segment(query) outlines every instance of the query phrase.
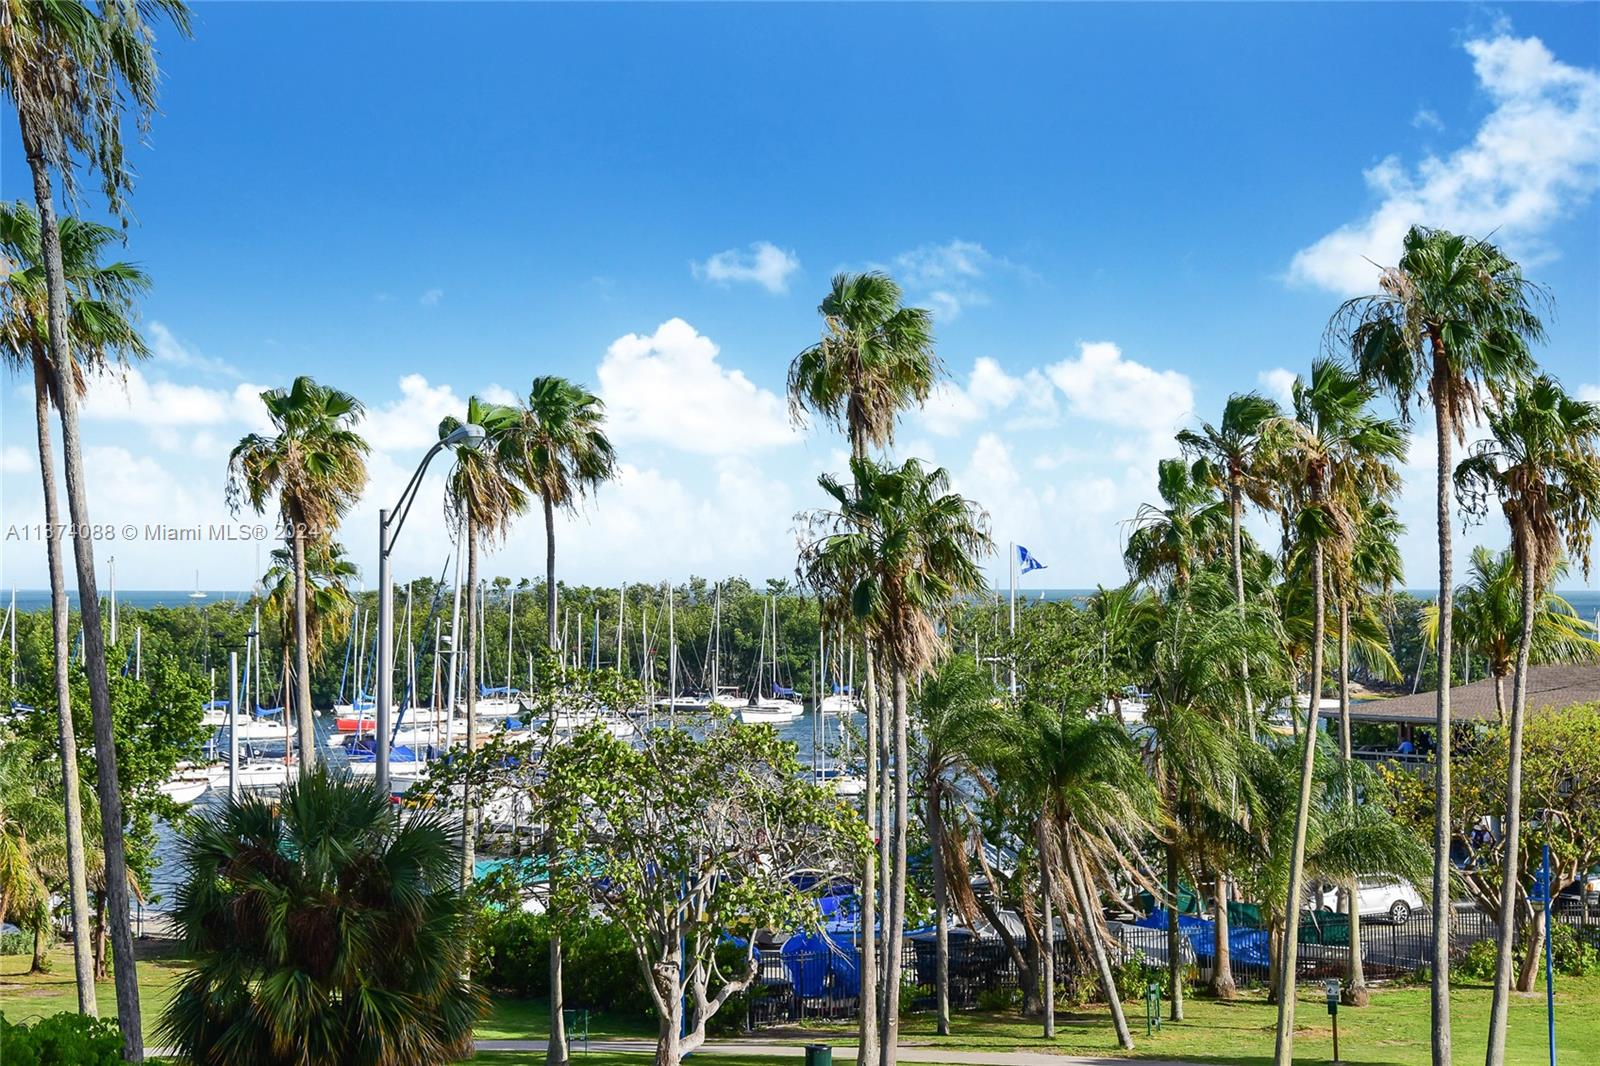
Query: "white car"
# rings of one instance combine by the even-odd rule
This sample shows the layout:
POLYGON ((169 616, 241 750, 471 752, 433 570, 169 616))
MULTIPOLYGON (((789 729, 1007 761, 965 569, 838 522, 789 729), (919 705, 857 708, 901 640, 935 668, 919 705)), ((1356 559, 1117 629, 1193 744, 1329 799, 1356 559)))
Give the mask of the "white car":
MULTIPOLYGON (((1406 923, 1414 910, 1424 907, 1423 897, 1408 882, 1392 878, 1359 878, 1359 910, 1362 915, 1385 915, 1391 923, 1398 925, 1406 923)), ((1339 889, 1332 887, 1323 892, 1319 898, 1319 905, 1324 909, 1342 909, 1339 889)))

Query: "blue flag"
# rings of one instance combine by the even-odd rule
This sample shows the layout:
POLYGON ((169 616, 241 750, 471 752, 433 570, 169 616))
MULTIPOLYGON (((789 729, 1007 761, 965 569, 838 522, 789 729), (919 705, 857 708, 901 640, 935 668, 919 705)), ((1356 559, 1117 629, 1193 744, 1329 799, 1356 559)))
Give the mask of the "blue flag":
POLYGON ((1034 570, 1046 568, 1044 564, 1031 555, 1025 547, 1017 544, 1016 549, 1018 554, 1019 574, 1026 574, 1034 570))

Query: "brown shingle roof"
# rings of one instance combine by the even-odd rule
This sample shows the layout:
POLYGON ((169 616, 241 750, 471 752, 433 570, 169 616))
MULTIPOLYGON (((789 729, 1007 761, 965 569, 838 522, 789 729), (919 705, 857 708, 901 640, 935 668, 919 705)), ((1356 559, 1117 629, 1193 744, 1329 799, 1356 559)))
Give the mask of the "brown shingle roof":
MULTIPOLYGON (((1529 671, 1527 701, 1529 711, 1600 701, 1600 664, 1532 666, 1529 671)), ((1432 722, 1435 714, 1435 692, 1420 692, 1413 695, 1366 701, 1352 705, 1352 718, 1359 721, 1382 722, 1432 722)), ((1452 719, 1462 721, 1496 721, 1494 681, 1490 678, 1453 688, 1451 692, 1452 719)), ((1504 694, 1508 708, 1512 693, 1512 678, 1504 680, 1504 694)), ((1323 717, 1338 718, 1335 710, 1322 712, 1323 717)))

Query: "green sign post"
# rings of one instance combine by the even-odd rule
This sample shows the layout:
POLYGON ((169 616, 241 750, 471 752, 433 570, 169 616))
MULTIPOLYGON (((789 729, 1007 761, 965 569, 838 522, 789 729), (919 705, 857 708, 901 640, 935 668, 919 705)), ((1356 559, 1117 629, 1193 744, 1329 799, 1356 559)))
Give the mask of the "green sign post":
POLYGON ((1332 1023, 1332 1033, 1333 1055, 1331 1066, 1340 1066, 1339 1044, 1337 1019, 1339 1002, 1341 997, 1341 983, 1339 979, 1335 978, 1327 980, 1325 984, 1327 1007, 1332 1023))
POLYGON ((1161 1028, 1161 987, 1159 983, 1149 982, 1146 987, 1145 1002, 1147 1017, 1147 1036, 1161 1028))

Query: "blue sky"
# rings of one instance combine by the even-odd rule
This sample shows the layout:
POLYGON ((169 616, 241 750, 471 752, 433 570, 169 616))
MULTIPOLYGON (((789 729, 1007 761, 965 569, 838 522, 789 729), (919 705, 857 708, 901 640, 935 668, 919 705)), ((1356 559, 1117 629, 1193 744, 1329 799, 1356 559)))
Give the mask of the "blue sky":
MULTIPOLYGON (((1279 390, 1317 354, 1322 328, 1341 296, 1365 289, 1412 220, 1499 235, 1558 300, 1542 362, 1574 388, 1600 389, 1600 6, 1320 6, 625 6, 200 4, 193 42, 165 38, 163 112, 140 150, 128 250, 156 279, 143 316, 158 356, 124 380, 97 382, 86 417, 97 522, 222 522, 226 450, 261 419, 253 394, 303 371, 356 393, 372 408, 373 490, 348 520, 343 540, 370 569, 374 511, 395 494, 441 418, 474 392, 521 392, 535 373, 563 373, 596 387, 609 402, 626 474, 560 532, 563 576, 581 581, 792 572, 794 513, 819 502, 815 474, 843 466, 837 437, 788 428, 780 397, 789 358, 818 335, 817 302, 835 270, 883 266, 934 312, 952 385, 902 425, 898 451, 937 460, 993 515, 995 540, 1024 542, 1052 568, 1029 581, 1060 587, 1119 581, 1120 522, 1153 494, 1154 460, 1175 450, 1170 435, 1242 388, 1279 390)), ((115 547, 124 586, 244 585, 256 570, 253 550, 235 545, 170 546, 137 539, 115 547)), ((11 380, 2 399, 6 525, 40 514, 27 383, 11 380)), ((1409 584, 1432 584, 1430 437, 1403 500, 1409 584)), ((431 481, 400 550, 400 574, 436 573, 449 549, 431 481)), ((542 529, 530 515, 488 569, 530 575, 542 567, 542 529)), ((28 194, 11 113, 0 136, 0 182, 8 199, 28 194)), ((7 542, 4 581, 43 584, 42 552, 7 542)), ((1493 524, 1467 537, 1502 544, 1493 524)))

